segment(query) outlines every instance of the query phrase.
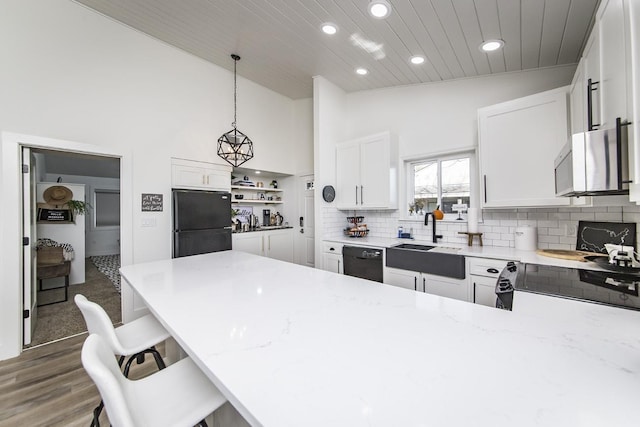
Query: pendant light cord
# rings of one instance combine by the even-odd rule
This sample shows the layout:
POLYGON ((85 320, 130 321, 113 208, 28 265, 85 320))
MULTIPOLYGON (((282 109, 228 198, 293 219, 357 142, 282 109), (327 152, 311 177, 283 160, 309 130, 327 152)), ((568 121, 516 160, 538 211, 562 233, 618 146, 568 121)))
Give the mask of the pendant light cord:
POLYGON ((231 55, 234 60, 234 120, 232 124, 232 126, 235 130, 237 127, 237 61, 241 58, 237 55, 233 54, 234 55, 231 55))

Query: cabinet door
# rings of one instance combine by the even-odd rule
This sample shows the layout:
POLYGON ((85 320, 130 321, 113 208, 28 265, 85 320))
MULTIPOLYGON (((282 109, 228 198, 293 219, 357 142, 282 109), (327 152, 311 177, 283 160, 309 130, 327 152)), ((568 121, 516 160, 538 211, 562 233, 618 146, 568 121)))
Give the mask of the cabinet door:
POLYGON ((587 120, 586 113, 587 102, 586 97, 586 89, 587 85, 585 77, 585 60, 581 59, 578 65, 570 87, 570 102, 571 124, 571 133, 573 134, 586 131, 586 124, 587 120))
POLYGON ((599 10, 600 44, 600 84, 602 100, 602 125, 599 129, 614 129, 616 118, 620 117, 623 121, 631 120, 627 113, 627 92, 626 81, 628 66, 626 56, 625 19, 624 6, 624 0, 603 0, 599 10))
POLYGON ((324 253, 323 256, 323 268, 324 270, 340 274, 343 274, 342 257, 341 255, 332 253, 324 253))
POLYGON ((204 171, 202 168, 180 165, 172 165, 172 184, 174 188, 204 188, 206 185, 206 179, 204 171))
POLYGON ((293 262, 294 258, 293 241, 293 232, 291 228, 286 230, 281 230, 266 232, 264 239, 266 239, 265 244, 265 252, 267 257, 289 262, 293 262))
POLYGON ((207 189, 223 191, 230 191, 230 184, 231 180, 230 173, 227 171, 211 169, 207 169, 203 171, 205 179, 206 184, 205 186, 207 189))
POLYGON ((588 39, 583 54, 584 67, 585 101, 585 131, 589 130, 588 127, 588 117, 590 116, 591 123, 597 128, 602 122, 601 113, 601 104, 600 67, 600 35, 599 37, 600 28, 598 22, 596 22, 588 39), (589 78, 595 85, 595 90, 591 90, 591 111, 587 107, 587 98, 589 89, 587 85, 589 78))
POLYGON ((337 186, 336 197, 337 206, 339 209, 360 208, 360 151, 359 144, 355 143, 349 143, 345 144, 341 144, 336 147, 336 182, 337 186))
POLYGON ((482 193, 482 205, 486 208, 551 206, 570 205, 570 198, 555 197, 554 166, 555 157, 568 139, 568 119, 567 100, 568 88, 560 88, 488 107, 479 110, 479 143, 482 193))
POLYGON ((473 295, 472 296, 472 302, 491 307, 495 307, 496 299, 495 288, 496 278, 477 276, 470 276, 473 295))
POLYGON ((421 292, 423 291, 421 273, 391 268, 384 268, 384 283, 387 284, 415 291, 417 290, 421 292))
POLYGON ((469 292, 468 279, 453 279, 445 277, 433 275, 424 274, 426 281, 426 292, 431 294, 463 301, 469 301, 469 292))
POLYGON ((384 136, 380 136, 368 141, 363 142, 360 147, 360 155, 361 161, 360 176, 359 201, 360 205, 366 208, 389 208, 390 181, 389 177, 390 155, 390 144, 389 139, 384 136))
POLYGON ((252 232, 248 233, 232 234, 232 249, 247 252, 253 254, 263 256, 263 239, 262 232, 252 232))
POLYGON ((640 204, 640 134, 637 130, 640 123, 640 17, 640 2, 629 1, 627 4, 628 10, 628 19, 630 31, 628 51, 631 64, 630 63, 631 70, 629 82, 629 92, 631 96, 629 100, 629 108, 631 115, 632 124, 628 127, 629 149, 629 163, 630 178, 633 182, 630 186, 630 200, 640 204))

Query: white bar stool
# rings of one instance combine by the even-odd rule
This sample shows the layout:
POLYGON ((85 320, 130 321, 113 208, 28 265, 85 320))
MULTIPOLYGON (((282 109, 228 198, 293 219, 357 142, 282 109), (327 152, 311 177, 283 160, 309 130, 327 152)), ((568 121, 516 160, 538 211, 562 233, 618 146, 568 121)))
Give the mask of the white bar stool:
MULTIPOLYGON (((82 294, 77 294, 74 299, 84 318, 89 333, 99 335, 111 349, 112 354, 120 356, 118 363, 121 367, 126 357, 130 357, 124 366, 124 376, 128 377, 131 365, 135 359, 139 364, 143 362, 146 354, 152 354, 160 371, 166 367, 161 356, 154 346, 170 337, 170 335, 162 325, 150 314, 118 327, 114 328, 108 315, 101 306, 88 300, 82 294)), ((103 401, 93 410, 94 416, 90 427, 99 427, 99 416, 103 407, 103 401)))
POLYGON ((123 376, 116 363, 111 350, 100 335, 92 334, 86 340, 82 349, 82 364, 98 388, 106 407, 111 424, 115 427, 172 426, 208 426, 203 419, 226 402, 225 398, 190 358, 183 359, 156 373, 142 379, 133 381, 123 376))

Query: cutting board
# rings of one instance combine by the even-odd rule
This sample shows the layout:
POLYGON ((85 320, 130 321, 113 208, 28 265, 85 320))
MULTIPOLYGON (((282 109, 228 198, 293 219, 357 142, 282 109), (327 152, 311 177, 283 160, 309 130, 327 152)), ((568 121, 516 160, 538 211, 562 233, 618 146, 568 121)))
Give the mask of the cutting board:
MULTIPOLYGON (((585 262, 584 256, 600 255, 595 253, 591 252, 572 250, 541 249, 539 249, 535 252, 540 255, 555 258, 585 262)), ((606 253, 601 255, 606 256, 606 253)))

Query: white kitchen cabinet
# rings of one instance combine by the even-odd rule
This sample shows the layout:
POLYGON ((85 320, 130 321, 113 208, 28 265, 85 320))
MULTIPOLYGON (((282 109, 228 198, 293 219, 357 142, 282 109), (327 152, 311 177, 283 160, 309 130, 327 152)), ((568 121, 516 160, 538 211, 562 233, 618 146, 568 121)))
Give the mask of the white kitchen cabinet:
POLYGON ((629 1, 626 5, 628 25, 628 37, 627 52, 629 60, 630 72, 628 78, 629 93, 628 106, 630 117, 632 124, 627 127, 629 143, 629 175, 632 182, 630 185, 630 200, 640 204, 640 133, 636 130, 640 120, 640 2, 636 1, 629 1))
POLYGON ((625 0, 602 0, 597 13, 596 19, 599 25, 600 49, 600 81, 599 88, 601 95, 602 122, 599 129, 613 129, 616 125, 616 118, 621 118, 622 122, 630 121, 627 110, 627 72, 629 68, 626 52, 626 24, 624 6, 625 0))
POLYGON ((245 233, 236 233, 232 234, 232 249, 247 252, 253 254, 262 256, 264 255, 263 232, 247 232, 245 233))
POLYGON ((579 62, 570 87, 569 92, 570 102, 569 106, 571 119, 571 132, 572 134, 586 131, 587 121, 586 90, 585 67, 586 61, 583 57, 579 62))
POLYGON ((323 251, 322 260, 323 270, 330 271, 335 273, 344 274, 343 269, 342 244, 328 241, 323 241, 323 251))
POLYGON ((385 132, 349 142, 341 143, 336 146, 336 201, 338 209, 396 209, 398 196, 398 155, 397 140, 389 132, 385 132))
POLYGON ((289 262, 294 262, 294 246, 293 229, 283 229, 281 230, 275 230, 264 232, 265 256, 276 259, 289 262))
POLYGON ((293 240, 293 229, 279 229, 275 230, 260 231, 241 233, 234 233, 232 236, 232 249, 289 262, 293 262, 294 257, 293 240))
POLYGON ((384 272, 384 283, 395 286, 415 291, 422 292, 454 299, 465 301, 469 301, 468 279, 457 279, 406 270, 385 267, 384 272))
POLYGON ((491 307, 495 307, 496 300, 495 287, 498 278, 501 272, 507 264, 508 261, 499 259, 492 259, 467 257, 470 284, 471 288, 471 301, 475 303, 491 307))
POLYGON ((600 28, 598 23, 596 22, 588 39, 583 52, 584 72, 583 82, 584 96, 583 107, 585 114, 583 131, 588 131, 598 127, 602 124, 601 105, 600 74, 600 28), (591 99, 590 104, 588 100, 589 96, 591 99))
POLYGON ((554 159, 568 139, 569 131, 567 101, 569 87, 564 87, 478 109, 479 131, 479 160, 482 192, 481 199, 483 208, 566 206, 570 204, 570 198, 555 197, 554 166, 554 159))
POLYGON ((224 191, 230 191, 231 187, 231 167, 224 165, 173 158, 172 161, 172 188, 185 189, 209 190, 224 191))

